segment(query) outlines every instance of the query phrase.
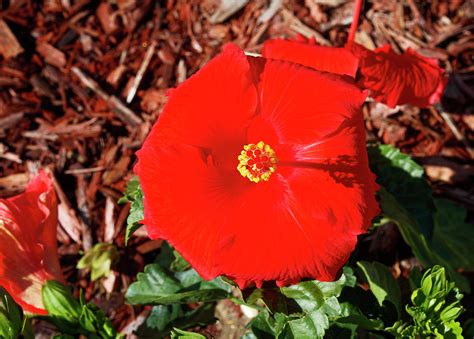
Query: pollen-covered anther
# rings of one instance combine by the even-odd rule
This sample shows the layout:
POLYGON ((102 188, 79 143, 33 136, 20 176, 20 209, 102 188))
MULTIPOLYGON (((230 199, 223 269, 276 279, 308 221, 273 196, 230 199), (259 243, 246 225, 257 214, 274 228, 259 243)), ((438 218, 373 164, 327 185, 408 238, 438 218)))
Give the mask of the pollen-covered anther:
POLYGON ((276 171, 277 160, 276 155, 273 149, 262 141, 261 141, 256 144, 251 144, 245 145, 238 157, 239 163, 237 167, 238 170, 242 176, 247 178, 252 182, 257 183, 261 181, 268 181, 272 173, 276 171))

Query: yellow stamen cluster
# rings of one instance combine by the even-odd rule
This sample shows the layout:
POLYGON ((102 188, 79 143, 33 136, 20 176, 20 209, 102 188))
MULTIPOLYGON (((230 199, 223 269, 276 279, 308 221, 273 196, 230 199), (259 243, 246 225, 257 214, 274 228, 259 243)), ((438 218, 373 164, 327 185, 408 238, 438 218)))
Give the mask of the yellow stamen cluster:
POLYGON ((256 144, 249 144, 244 146, 243 149, 238 157, 239 162, 237 169, 243 177, 247 178, 252 182, 257 183, 261 181, 268 181, 272 173, 276 171, 277 158, 275 153, 271 147, 262 141, 256 144))

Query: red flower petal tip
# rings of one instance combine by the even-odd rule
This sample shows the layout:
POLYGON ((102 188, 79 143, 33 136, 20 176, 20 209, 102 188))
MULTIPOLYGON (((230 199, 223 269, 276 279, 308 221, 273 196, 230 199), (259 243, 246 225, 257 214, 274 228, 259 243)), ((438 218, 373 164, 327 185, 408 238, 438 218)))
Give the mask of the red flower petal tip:
POLYGON ((57 202, 51 178, 43 170, 38 175, 30 181, 25 192, 16 196, 6 199, 0 199, 0 286, 4 287, 18 304, 28 313, 39 314, 48 314, 43 305, 41 291, 43 284, 48 280, 56 280, 64 283, 64 278, 60 269, 57 251, 56 232, 57 222, 57 202))
POLYGON ((348 75, 354 78, 357 72, 358 66, 358 60, 349 50, 342 48, 329 47, 316 45, 314 38, 306 42, 303 37, 298 37, 298 41, 294 41, 279 39, 274 39, 266 41, 263 48, 262 53, 263 57, 279 60, 283 60, 301 64, 316 70, 343 75, 348 75))
POLYGON ((391 49, 390 45, 383 46, 373 51, 368 50, 361 46, 353 43, 348 46, 360 59, 360 69, 361 79, 358 81, 359 85, 370 90, 370 95, 375 100, 386 104, 391 107, 398 105, 409 104, 423 108, 439 102, 445 88, 447 81, 443 71, 438 65, 437 60, 424 57, 417 53, 411 49, 406 50, 402 55, 398 55, 391 49))
POLYGON ((236 45, 227 45, 224 51, 176 89, 169 98, 160 117, 137 154, 138 162, 134 169, 138 176, 144 193, 145 219, 149 236, 166 239, 207 280, 223 274, 232 279, 242 288, 254 283, 259 287, 266 281, 272 281, 281 286, 298 282, 302 277, 329 281, 334 280, 356 245, 358 234, 365 233, 379 209, 375 197, 375 176, 369 171, 361 106, 367 95, 343 76, 319 72, 297 64, 262 58, 247 57, 236 45))

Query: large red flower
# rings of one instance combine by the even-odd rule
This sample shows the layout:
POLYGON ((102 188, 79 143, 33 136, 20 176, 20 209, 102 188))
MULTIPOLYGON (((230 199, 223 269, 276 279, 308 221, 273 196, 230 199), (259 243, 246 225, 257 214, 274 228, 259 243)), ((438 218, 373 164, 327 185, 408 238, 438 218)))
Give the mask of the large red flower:
POLYGON ((26 192, 8 199, 0 199, 0 286, 4 287, 18 304, 27 312, 37 314, 47 314, 42 302, 41 291, 43 284, 49 280, 65 281, 64 280, 59 264, 56 239, 57 215, 57 202, 51 178, 43 171, 29 183, 26 192))
POLYGON ((444 72, 438 65, 436 60, 423 57, 409 48, 403 55, 396 54, 388 44, 371 52, 363 46, 350 42, 346 48, 325 47, 317 45, 311 42, 291 41, 279 39, 274 39, 265 42, 262 53, 264 57, 279 60, 285 60, 298 63, 317 70, 350 75, 355 78, 358 68, 359 72, 358 84, 361 88, 370 90, 369 95, 375 100, 386 104, 391 107, 404 104, 410 104, 420 107, 426 107, 439 102, 447 82, 444 72))
POLYGON ((236 45, 227 45, 223 52, 192 77, 172 92, 160 117, 138 153, 139 160, 135 168, 144 192, 145 224, 151 237, 167 239, 206 280, 223 274, 234 279, 242 288, 254 281, 258 286, 264 281, 274 280, 280 285, 296 282, 305 277, 328 281, 333 280, 355 247, 357 235, 366 231, 379 208, 374 197, 376 186, 374 178, 368 167, 362 114, 360 109, 366 95, 351 82, 340 76, 318 72, 292 63, 245 56, 236 45))

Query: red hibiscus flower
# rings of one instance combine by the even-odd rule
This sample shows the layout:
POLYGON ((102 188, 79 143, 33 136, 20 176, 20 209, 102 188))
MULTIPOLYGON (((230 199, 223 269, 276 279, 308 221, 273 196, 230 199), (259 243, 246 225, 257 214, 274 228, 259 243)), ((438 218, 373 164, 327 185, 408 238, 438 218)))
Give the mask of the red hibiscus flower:
POLYGON ((360 108, 367 95, 351 82, 337 75, 318 72, 293 63, 248 57, 235 45, 227 45, 222 53, 171 93, 162 114, 137 154, 139 160, 135 168, 144 192, 145 222, 150 237, 167 239, 206 280, 223 274, 233 279, 243 288, 254 281, 259 287, 263 281, 276 281, 278 285, 290 284, 307 277, 327 281, 334 279, 354 248, 358 235, 366 231, 379 209, 374 194, 377 188, 374 177, 368 167, 363 120, 360 108))
POLYGON ((279 60, 285 60, 298 63, 322 71, 349 75, 355 78, 358 68, 359 72, 358 86, 370 90, 369 95, 375 100, 386 104, 391 107, 404 104, 410 104, 420 107, 426 107, 439 102, 447 82, 444 72, 438 65, 437 60, 424 57, 410 49, 401 55, 396 54, 389 45, 385 45, 373 51, 353 42, 360 12, 361 0, 357 0, 353 23, 350 30, 347 46, 343 48, 325 47, 316 45, 314 40, 305 41, 300 38, 296 41, 290 41, 279 39, 275 39, 265 42, 262 53, 264 57, 279 60))
POLYGON ((398 105, 409 104, 423 108, 439 102, 447 82, 444 72, 438 65, 436 59, 425 58, 411 49, 406 50, 402 55, 398 55, 391 49, 390 45, 386 45, 371 51, 358 44, 352 43, 348 46, 360 61, 360 72, 361 76, 358 82, 361 87, 370 89, 370 96, 375 100, 386 104, 391 107, 398 105))
POLYGON ((57 203, 52 181, 46 173, 41 171, 38 176, 31 180, 25 192, 21 194, 8 199, 0 199, 0 286, 4 287, 18 304, 27 312, 35 314, 47 314, 42 302, 41 291, 43 284, 49 280, 64 281, 58 259, 56 238, 57 216, 57 203))

